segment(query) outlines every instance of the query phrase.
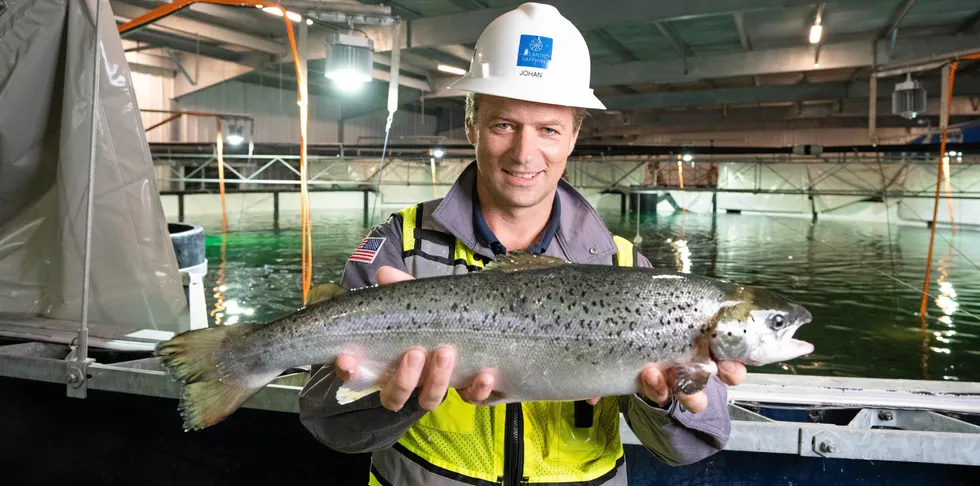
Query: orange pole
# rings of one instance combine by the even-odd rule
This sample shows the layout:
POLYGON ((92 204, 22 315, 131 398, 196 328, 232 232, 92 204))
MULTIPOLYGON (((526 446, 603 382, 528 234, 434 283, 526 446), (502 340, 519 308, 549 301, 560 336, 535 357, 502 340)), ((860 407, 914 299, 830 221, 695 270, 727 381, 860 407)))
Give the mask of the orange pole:
MULTIPOLYGON (((205 3, 239 7, 261 7, 277 9, 281 12, 289 41, 299 87, 304 83, 293 27, 285 8, 275 3, 261 0, 177 0, 171 3, 154 9, 119 26, 118 30, 121 34, 146 25, 176 12, 195 3, 205 3)), ((311 225, 309 213, 307 182, 307 166, 306 162, 307 150, 306 143, 307 131, 307 103, 302 90, 298 88, 298 100, 301 122, 300 142, 301 146, 300 170, 301 176, 301 200, 302 254, 302 303, 306 303, 312 277, 312 262, 311 225)))
MULTIPOLYGON (((927 321, 926 314, 929 295, 928 294, 931 277, 931 268, 935 235, 936 231, 940 192, 943 180, 943 159, 946 155, 946 145, 948 129, 948 123, 944 127, 941 136, 941 147, 937 175, 937 181, 935 193, 934 206, 930 236, 930 240, 926 265, 926 271, 924 283, 924 288, 920 305, 920 319, 924 332, 927 321)), ((951 103, 952 97, 955 71, 959 61, 953 61, 950 66, 950 71, 948 93, 948 99, 944 102, 951 103)))
POLYGON ((155 124, 148 128, 144 130, 145 133, 150 131, 158 127, 166 124, 182 116, 180 113, 171 116, 156 124, 155 124))
POLYGON ((216 140, 218 167, 219 185, 219 189, 222 211, 222 229, 223 233, 227 233, 227 220, 225 194, 223 152, 223 143, 220 119, 216 119, 217 131, 216 140))

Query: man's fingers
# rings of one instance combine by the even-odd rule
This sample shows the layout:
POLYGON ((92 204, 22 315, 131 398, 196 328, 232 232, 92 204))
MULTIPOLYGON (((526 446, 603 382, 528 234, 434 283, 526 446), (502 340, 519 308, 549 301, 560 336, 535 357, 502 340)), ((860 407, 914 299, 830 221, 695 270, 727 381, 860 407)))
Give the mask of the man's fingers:
POLYGON ((677 399, 686 410, 692 413, 699 413, 707 408, 707 395, 702 391, 691 395, 687 395, 679 393, 675 394, 677 399))
POLYGON ((730 386, 735 386, 742 383, 747 373, 745 365, 739 362, 733 361, 720 361, 718 364, 718 375, 722 382, 730 386))
POLYGON ((414 277, 410 274, 389 266, 381 266, 376 272, 376 280, 379 285, 384 285, 414 279, 414 277))
POLYGON ((492 374, 485 372, 481 372, 476 375, 469 387, 457 389, 457 392, 464 401, 474 404, 477 404, 488 400, 493 389, 494 383, 494 378, 492 374))
POLYGON ((344 382, 350 381, 356 378, 357 364, 355 359, 348 355, 341 354, 337 358, 335 364, 335 375, 344 382))
POLYGON ((586 400, 586 402, 590 405, 596 405, 601 399, 601 397, 592 397, 586 400))
POLYGON ((382 390, 380 397, 382 405, 389 410, 397 411, 402 408, 418 384, 426 359, 425 352, 420 349, 410 349, 404 353, 400 364, 391 379, 386 382, 382 390))
POLYGON ((649 399, 655 402, 663 408, 669 403, 670 393, 664 376, 660 369, 655 364, 647 367, 642 371, 640 376, 643 394, 649 399))
POLYGON ((455 353, 451 348, 443 347, 434 352, 428 364, 426 376, 418 398, 420 406, 427 410, 432 410, 440 405, 447 392, 455 361, 455 353))

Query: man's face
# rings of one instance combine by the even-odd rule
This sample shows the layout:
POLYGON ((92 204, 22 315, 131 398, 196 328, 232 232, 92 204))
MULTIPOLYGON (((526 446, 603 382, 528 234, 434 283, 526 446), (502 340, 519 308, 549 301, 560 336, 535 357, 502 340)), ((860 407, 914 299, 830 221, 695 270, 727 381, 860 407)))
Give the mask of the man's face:
POLYGON ((568 157, 573 150, 578 134, 573 125, 573 108, 481 95, 481 99, 473 127, 467 127, 467 139, 476 146, 481 202, 488 197, 486 203, 506 208, 523 208, 532 207, 550 200, 564 171, 568 157))

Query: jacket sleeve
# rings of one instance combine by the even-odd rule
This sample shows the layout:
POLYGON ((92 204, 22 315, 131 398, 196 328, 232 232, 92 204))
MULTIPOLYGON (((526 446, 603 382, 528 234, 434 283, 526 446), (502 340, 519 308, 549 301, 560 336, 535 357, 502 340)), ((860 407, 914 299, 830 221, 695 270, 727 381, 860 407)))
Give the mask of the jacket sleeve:
MULTIPOLYGON (((731 427, 728 409, 727 386, 715 376, 711 376, 705 388, 708 403, 706 409, 697 414, 689 413, 674 397, 664 409, 638 395, 620 397, 620 409, 631 429, 645 448, 662 461, 670 465, 686 465, 702 460, 723 449, 729 438, 731 427)), ((634 264, 639 267, 651 267, 649 260, 638 253, 634 264)))
MULTIPOLYGON (((419 406, 416 391, 401 410, 394 412, 385 409, 381 404, 378 392, 346 405, 339 405, 336 400, 336 393, 343 382, 336 376, 333 364, 329 364, 317 369, 302 391, 299 398, 299 414, 302 425, 319 441, 334 450, 346 453, 360 453, 384 449, 393 445, 426 411, 419 406)), ((368 237, 385 238, 372 262, 366 262, 349 260, 346 265, 342 281, 343 287, 351 289, 376 285, 375 272, 382 266, 391 266, 406 271, 402 257, 401 216, 393 215, 389 220, 372 230, 368 237)))

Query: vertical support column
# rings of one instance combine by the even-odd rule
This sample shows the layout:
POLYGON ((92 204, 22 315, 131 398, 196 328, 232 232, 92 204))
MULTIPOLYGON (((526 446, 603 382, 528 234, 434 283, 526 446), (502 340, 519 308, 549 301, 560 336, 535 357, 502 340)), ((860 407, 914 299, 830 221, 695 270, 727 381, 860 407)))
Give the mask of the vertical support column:
POLYGON ((873 72, 870 78, 869 119, 869 136, 871 145, 876 146, 878 143, 878 139, 876 129, 877 103, 877 77, 873 72))
POLYGON ((178 222, 185 222, 185 194, 181 191, 178 195, 178 222))
POLYGON ((370 222, 369 221, 369 193, 372 192, 368 189, 363 189, 363 226, 368 227, 370 222))
POLYGON ((279 221, 279 191, 273 191, 274 217, 274 225, 278 227, 279 221))

